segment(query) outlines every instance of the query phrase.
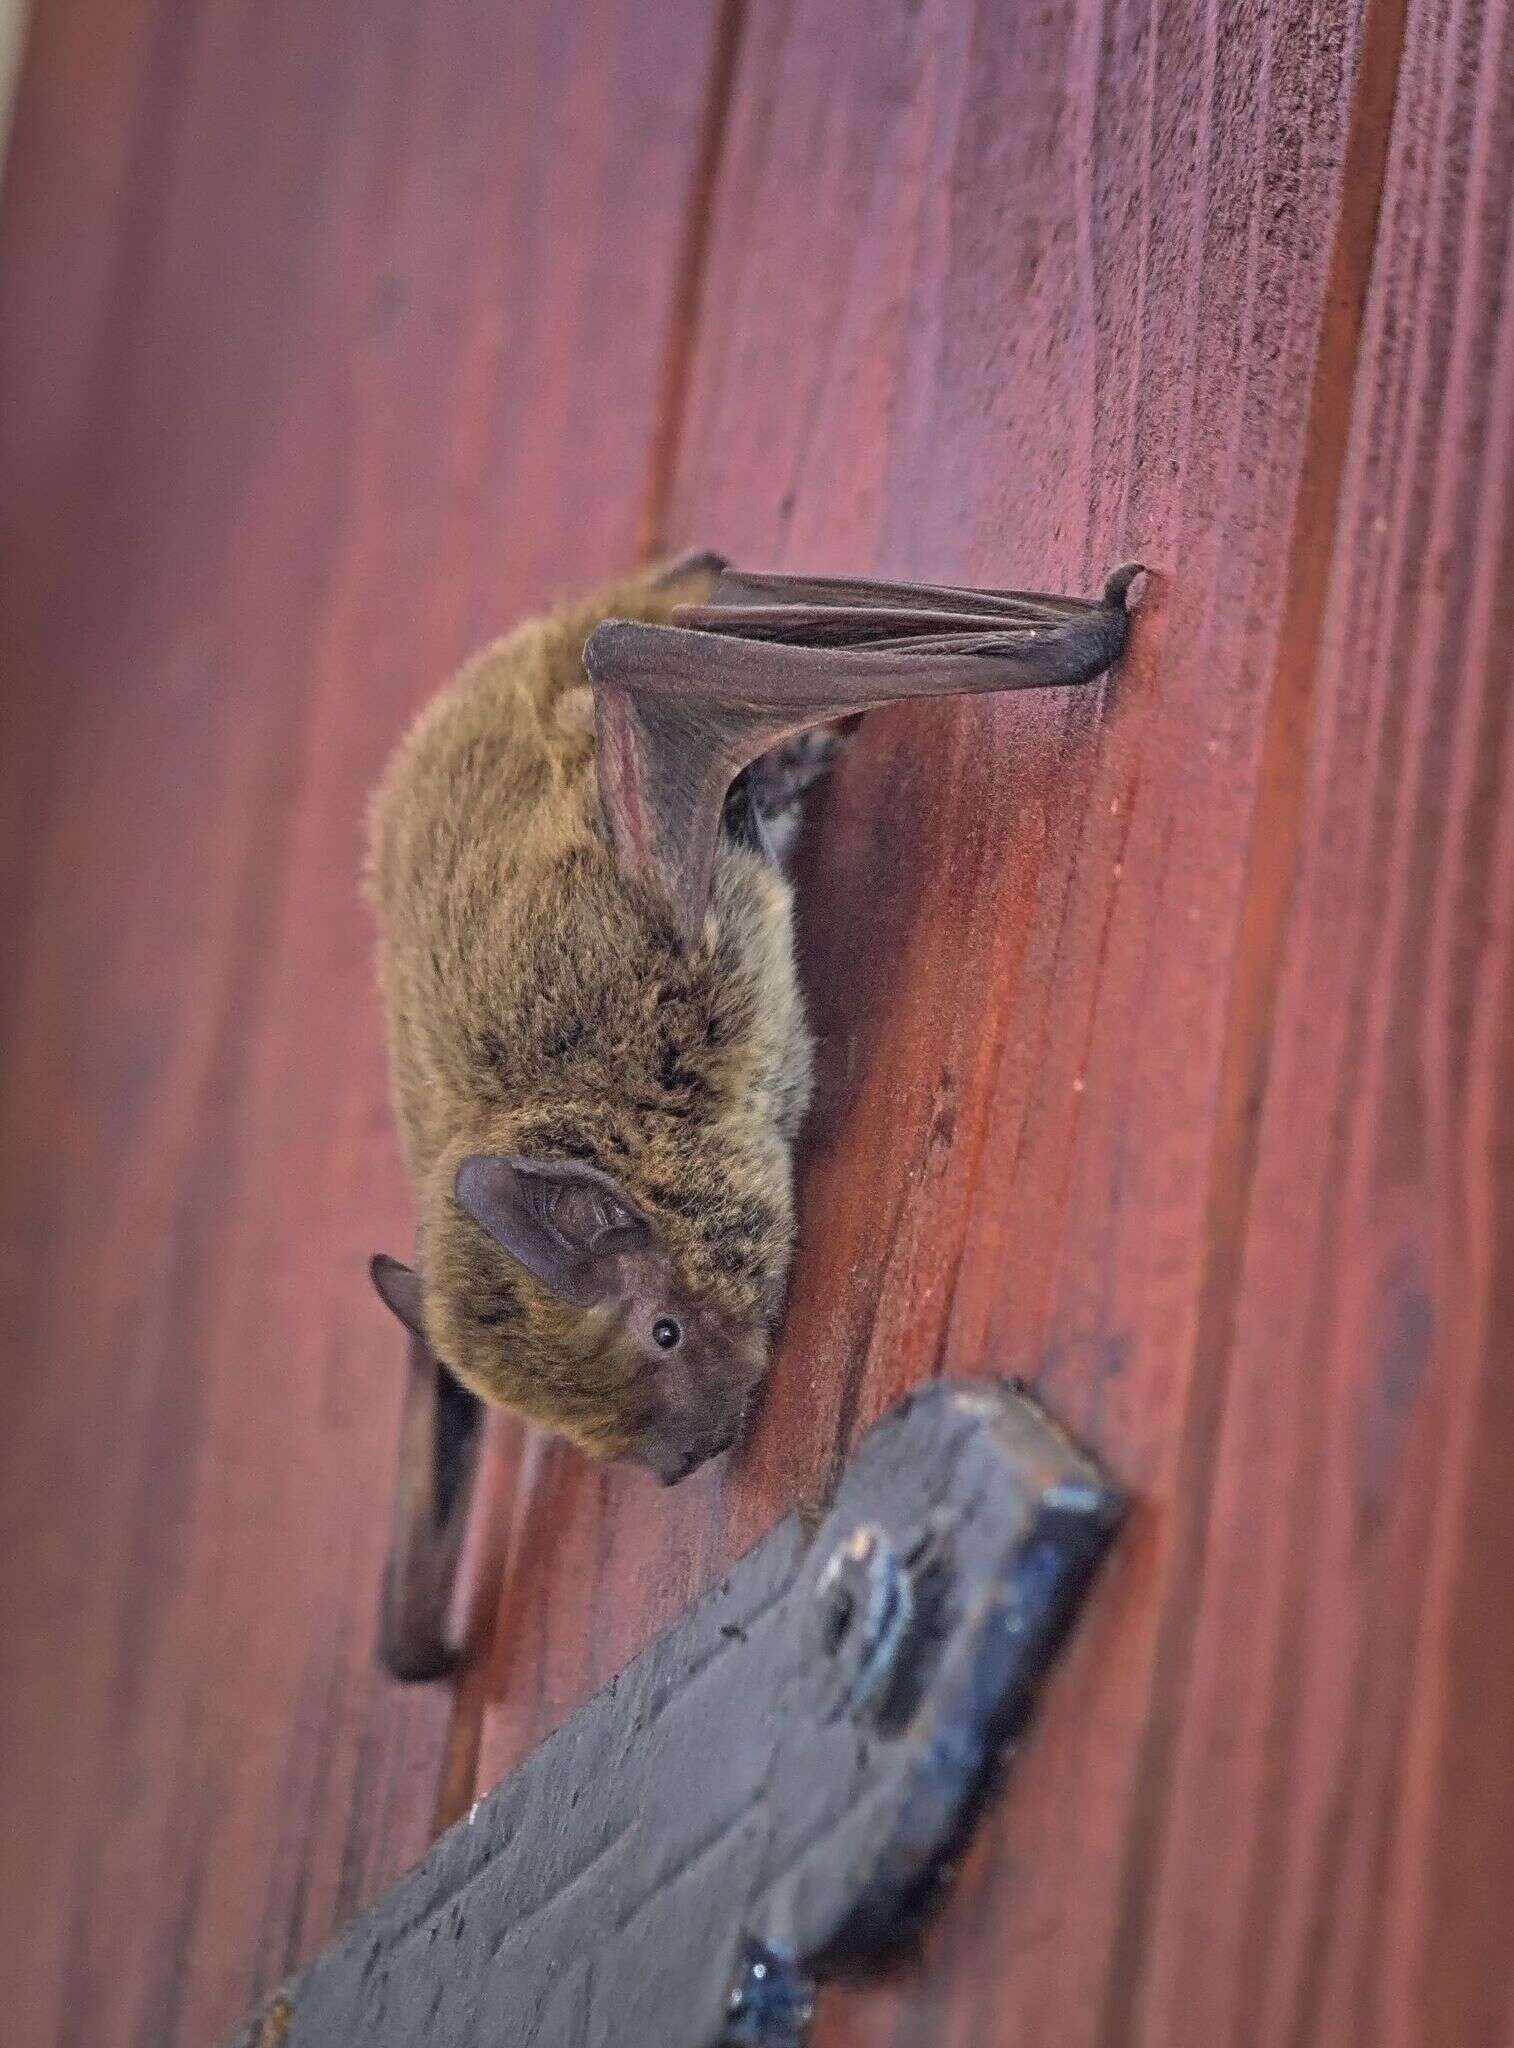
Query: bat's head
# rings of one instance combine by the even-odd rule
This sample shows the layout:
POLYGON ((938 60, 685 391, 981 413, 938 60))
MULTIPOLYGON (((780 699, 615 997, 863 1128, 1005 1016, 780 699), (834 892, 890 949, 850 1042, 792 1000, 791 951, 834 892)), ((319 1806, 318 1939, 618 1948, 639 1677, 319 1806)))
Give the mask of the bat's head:
MULTIPOLYGON (((570 1438, 594 1456, 633 1460, 671 1484, 733 1443, 768 1363, 776 1286, 752 1282, 762 1257, 704 1261, 670 1218, 595 1164, 478 1151, 447 1162, 423 1212, 418 1272, 382 1256, 373 1260, 373 1279, 382 1298, 467 1387, 570 1438)), ((775 1249, 768 1264, 786 1263, 786 1243, 777 1217, 766 1236, 775 1249)))

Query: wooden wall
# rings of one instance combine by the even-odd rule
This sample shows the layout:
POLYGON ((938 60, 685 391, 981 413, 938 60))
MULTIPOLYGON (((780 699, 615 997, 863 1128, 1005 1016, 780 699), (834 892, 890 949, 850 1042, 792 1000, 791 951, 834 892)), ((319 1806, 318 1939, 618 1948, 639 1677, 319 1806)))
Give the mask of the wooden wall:
POLYGON ((209 2043, 797 1499, 819 1494, 857 1431, 922 1376, 1019 1370, 1136 1492, 1133 1521, 921 1958, 884 1988, 827 1996, 816 2048, 1449 2048, 1514 2041, 1514 1376, 1514 599, 1514 13, 1506 0, 1081 0, 1039 11, 968 0, 520 0, 519 6, 38 0, 0 206, 0 704, 0 1285, 2 1289, 0 1994, 16 2048, 209 2043), (670 1493, 498 1427, 471 1576, 469 1659, 454 1689, 397 1690, 370 1662, 401 1358, 361 1262, 408 1235, 354 881, 363 796, 407 714, 468 647, 533 604, 661 545, 702 542, 754 564, 1087 589, 1126 555, 1159 571, 1126 664, 1093 691, 879 714, 852 745, 803 848, 802 948, 822 1049, 793 1302, 768 1401, 743 1453, 670 1493))

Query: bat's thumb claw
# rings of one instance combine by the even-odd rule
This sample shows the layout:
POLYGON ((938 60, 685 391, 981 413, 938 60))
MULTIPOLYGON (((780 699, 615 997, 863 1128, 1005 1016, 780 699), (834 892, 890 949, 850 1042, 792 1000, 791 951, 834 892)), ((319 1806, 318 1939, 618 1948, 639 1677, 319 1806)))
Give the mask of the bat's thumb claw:
POLYGON ((1138 608, 1145 593, 1149 573, 1145 565, 1138 562, 1131 562, 1118 567, 1106 580, 1102 596, 1103 604, 1129 612, 1138 608))
POLYGON ((716 551, 708 549, 692 549, 668 560, 659 566, 653 580, 653 587, 657 589, 675 588, 679 584, 697 577, 718 578, 729 566, 727 559, 716 551))

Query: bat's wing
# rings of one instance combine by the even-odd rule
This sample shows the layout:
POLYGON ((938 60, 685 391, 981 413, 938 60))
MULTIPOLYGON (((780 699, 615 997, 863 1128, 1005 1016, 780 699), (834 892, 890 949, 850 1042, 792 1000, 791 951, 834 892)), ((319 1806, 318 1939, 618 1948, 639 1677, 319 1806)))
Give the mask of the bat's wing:
POLYGON ((745 765, 795 733, 901 699, 1077 684, 1096 678, 1116 660, 1124 647, 1131 590, 1142 570, 1133 564, 1114 572, 1098 599, 723 571, 707 602, 678 607, 672 625, 611 618, 592 631, 583 651, 597 706, 599 786, 607 828, 623 869, 662 892, 686 936, 697 935, 706 909, 723 802, 731 781, 745 765))
MULTIPOLYGON (((583 655, 596 697, 600 791, 608 831, 624 870, 662 892, 681 930, 693 938, 703 923, 725 796, 740 769, 791 735, 902 699, 1077 684, 1101 675, 1123 651, 1135 565, 1114 572, 1097 601, 1049 595, 735 572, 714 557, 687 556, 662 574, 661 584, 719 568, 719 578, 705 602, 677 607, 671 625, 611 618, 590 633, 583 655)), ((482 1405, 412 1336, 390 1552, 381 1616, 381 1655, 397 1677, 438 1677, 453 1663, 445 1631, 482 1432, 482 1405)))
POLYGON ((381 1603, 379 1648, 382 1662, 398 1679, 423 1680, 444 1676, 456 1659, 447 1639, 447 1625, 460 1548, 467 1519, 482 1430, 483 1404, 454 1378, 419 1338, 412 1334, 388 1559, 381 1603))

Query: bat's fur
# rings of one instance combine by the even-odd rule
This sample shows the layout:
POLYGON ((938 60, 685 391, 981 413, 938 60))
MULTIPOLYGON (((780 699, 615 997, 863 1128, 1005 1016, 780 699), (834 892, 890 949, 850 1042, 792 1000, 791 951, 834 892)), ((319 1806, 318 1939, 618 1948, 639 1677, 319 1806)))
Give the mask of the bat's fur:
POLYGON ((720 1436, 732 1435, 765 1368, 794 1241, 791 1150, 811 1092, 811 1050, 794 969, 789 881, 772 862, 723 831, 703 938, 687 948, 660 902, 622 876, 603 832, 596 784, 592 703, 580 656, 586 633, 606 615, 665 621, 676 603, 706 596, 714 574, 698 565, 667 581, 649 573, 606 590, 590 603, 526 625, 473 659, 401 743, 373 800, 367 890, 377 915, 395 1105, 418 1203, 424 1333, 435 1354, 480 1396, 511 1406, 604 1457, 633 1452, 650 1423, 649 1365, 602 1307, 573 1307, 519 1266, 454 1200, 454 1177, 464 1156, 485 1153, 592 1163, 618 1181, 654 1226, 682 1313, 721 1333, 720 1436))

